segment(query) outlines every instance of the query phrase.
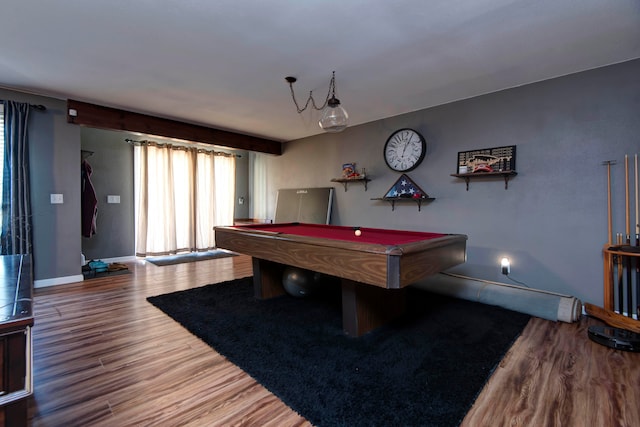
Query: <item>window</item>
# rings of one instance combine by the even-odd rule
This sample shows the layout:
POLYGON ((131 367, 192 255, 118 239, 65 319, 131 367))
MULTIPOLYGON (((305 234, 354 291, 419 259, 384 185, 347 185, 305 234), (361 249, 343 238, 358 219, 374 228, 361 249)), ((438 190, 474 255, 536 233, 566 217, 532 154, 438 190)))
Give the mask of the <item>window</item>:
POLYGON ((134 146, 136 226, 136 256, 152 256, 199 250, 207 250, 215 248, 214 225, 233 225, 235 190, 235 156, 228 154, 158 143, 150 141, 144 141, 134 146))

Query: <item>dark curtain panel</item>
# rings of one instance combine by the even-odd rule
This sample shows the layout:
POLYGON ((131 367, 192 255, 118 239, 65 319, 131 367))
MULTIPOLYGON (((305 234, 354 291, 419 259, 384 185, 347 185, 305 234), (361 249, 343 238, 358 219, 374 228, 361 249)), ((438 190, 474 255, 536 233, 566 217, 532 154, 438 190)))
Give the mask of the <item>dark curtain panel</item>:
POLYGON ((20 103, 12 101, 3 101, 5 118, 5 147, 3 175, 2 184, 3 188, 2 205, 2 233, 0 237, 0 253, 3 255, 30 254, 32 250, 31 207, 30 198, 28 146, 27 128, 30 106, 26 103, 20 103))

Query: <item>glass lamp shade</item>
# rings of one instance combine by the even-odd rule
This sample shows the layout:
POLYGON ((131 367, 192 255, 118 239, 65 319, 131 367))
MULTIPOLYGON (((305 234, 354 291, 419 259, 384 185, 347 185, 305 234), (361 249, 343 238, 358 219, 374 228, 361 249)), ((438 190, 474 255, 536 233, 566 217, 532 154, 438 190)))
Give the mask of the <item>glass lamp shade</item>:
POLYGON ((343 131, 348 126, 348 114, 344 108, 340 104, 339 100, 334 97, 329 100, 327 107, 323 110, 319 125, 322 129, 328 132, 334 133, 343 131))

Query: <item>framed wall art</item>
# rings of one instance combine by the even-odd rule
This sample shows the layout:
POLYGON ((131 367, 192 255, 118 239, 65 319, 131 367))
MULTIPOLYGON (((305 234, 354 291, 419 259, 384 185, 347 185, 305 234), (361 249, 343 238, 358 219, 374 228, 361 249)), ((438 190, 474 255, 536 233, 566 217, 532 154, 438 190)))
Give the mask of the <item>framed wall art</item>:
POLYGON ((470 174, 492 172, 510 172, 516 170, 516 145, 506 146, 475 150, 459 152, 457 160, 456 171, 457 174, 470 174))

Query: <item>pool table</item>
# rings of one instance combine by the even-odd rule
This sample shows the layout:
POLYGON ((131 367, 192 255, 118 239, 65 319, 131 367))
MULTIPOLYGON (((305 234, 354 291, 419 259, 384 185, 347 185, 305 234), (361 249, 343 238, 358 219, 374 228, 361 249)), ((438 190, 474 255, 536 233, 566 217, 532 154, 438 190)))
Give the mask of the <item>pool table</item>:
POLYGON ((403 313, 405 306, 404 288, 426 277, 465 262, 467 235, 392 230, 372 228, 296 223, 274 223, 219 227, 215 227, 216 246, 253 257, 254 293, 257 298, 266 299, 284 294, 285 290, 281 280, 285 266, 293 266, 341 278, 343 329, 348 336, 360 336, 390 321, 403 313), (362 233, 358 236, 355 232, 356 228, 362 233))

